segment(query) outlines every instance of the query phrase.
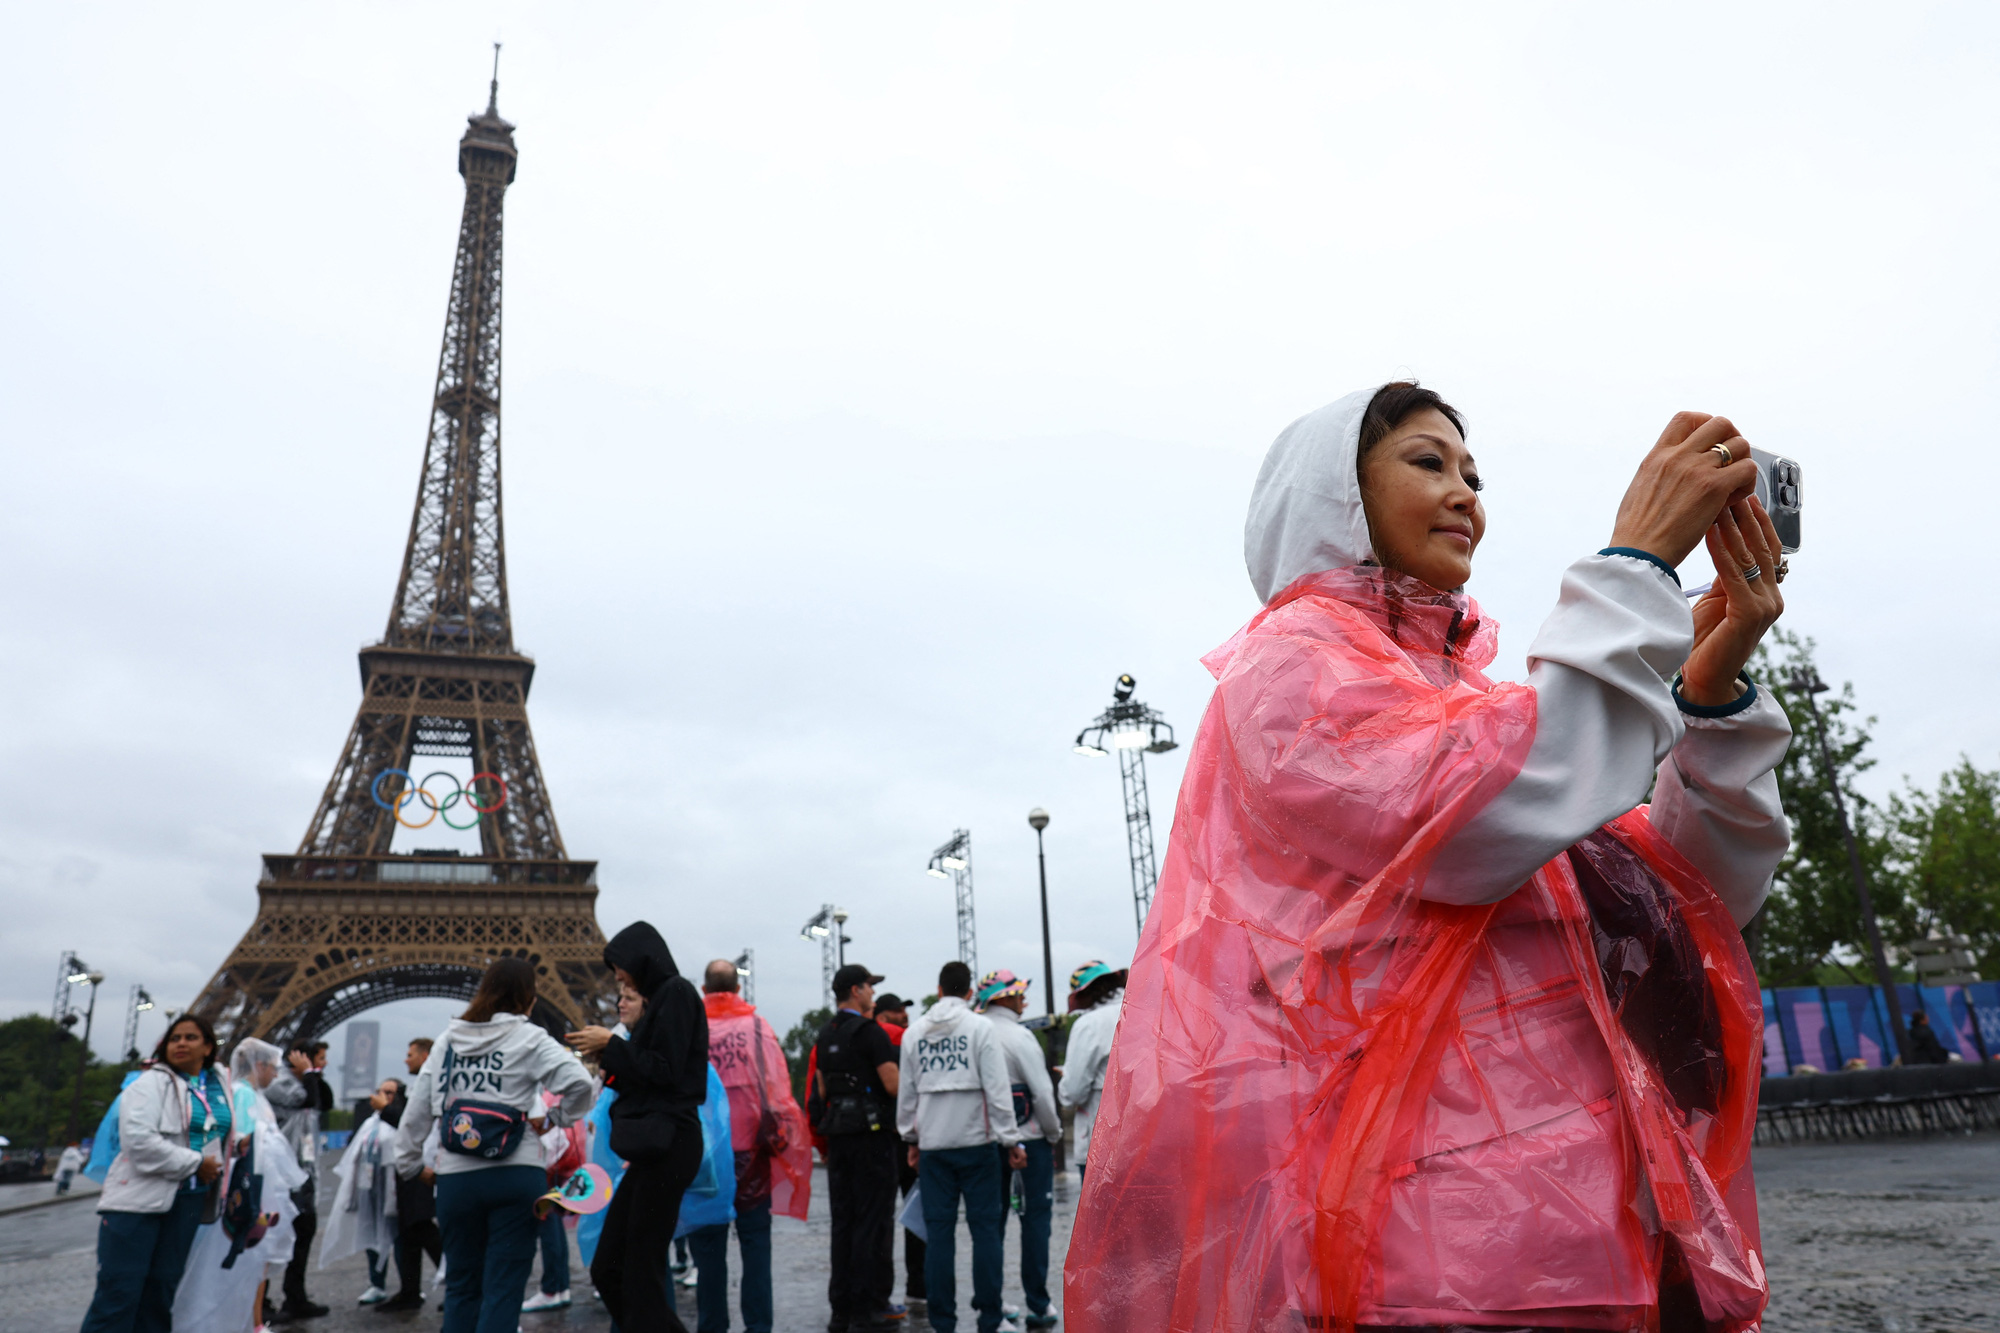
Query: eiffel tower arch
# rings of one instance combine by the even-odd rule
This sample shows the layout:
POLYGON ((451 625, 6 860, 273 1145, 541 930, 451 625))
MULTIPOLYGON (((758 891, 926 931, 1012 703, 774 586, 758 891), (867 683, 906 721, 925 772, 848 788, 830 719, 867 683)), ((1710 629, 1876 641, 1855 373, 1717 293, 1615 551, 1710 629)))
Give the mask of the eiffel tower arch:
POLYGON ((470 117, 458 151, 465 197, 422 473, 396 594, 382 641, 360 651, 362 701, 324 794, 296 853, 264 856, 256 918, 190 1009, 212 1020, 225 1046, 247 1035, 278 1041, 318 1035, 366 1008, 408 997, 469 997, 484 968, 503 955, 525 956, 538 970, 537 1021, 558 1029, 613 1019, 615 990, 600 958, 605 939, 595 917, 596 863, 568 858, 541 773, 525 708, 535 666, 513 644, 506 580, 500 465, 502 202, 517 167, 512 125, 497 114, 497 66, 485 112, 470 117), (397 828, 436 821, 478 831, 478 853, 390 851, 397 828), (470 760, 476 776, 450 793, 431 790, 421 762, 430 755, 470 760))

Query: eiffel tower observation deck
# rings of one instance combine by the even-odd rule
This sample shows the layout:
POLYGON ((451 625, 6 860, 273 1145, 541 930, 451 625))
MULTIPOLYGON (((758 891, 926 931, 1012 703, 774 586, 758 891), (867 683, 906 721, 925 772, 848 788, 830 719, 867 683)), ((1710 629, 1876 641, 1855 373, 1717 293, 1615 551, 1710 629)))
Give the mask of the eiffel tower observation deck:
POLYGON ((536 665, 515 648, 507 590, 501 478, 501 328, 503 201, 517 170, 513 126, 498 113, 496 71, 485 112, 470 117, 458 151, 465 196, 423 465, 400 576, 382 640, 359 653, 363 698, 321 801, 295 854, 265 855, 256 918, 191 1008, 212 1020, 225 1045, 247 1035, 279 1041, 319 1035, 365 1009, 408 996, 469 997, 481 972, 498 957, 518 954, 536 965, 540 998, 535 1018, 558 1029, 608 1018, 613 996, 595 912, 595 863, 568 858, 540 769, 525 707, 536 665), (398 827, 477 829, 478 851, 391 851, 398 827), (432 755, 470 761, 473 777, 425 776, 421 760, 432 755))

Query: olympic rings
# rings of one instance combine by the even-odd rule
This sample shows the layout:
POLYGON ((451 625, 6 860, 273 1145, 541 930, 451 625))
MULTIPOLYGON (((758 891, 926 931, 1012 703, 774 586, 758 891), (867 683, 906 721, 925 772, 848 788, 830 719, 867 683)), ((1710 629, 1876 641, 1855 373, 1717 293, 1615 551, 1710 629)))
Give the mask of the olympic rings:
POLYGON ((504 780, 490 772, 476 773, 462 785, 452 773, 441 771, 431 772, 419 783, 409 771, 401 768, 386 768, 377 774, 370 787, 371 798, 378 807, 391 813, 403 827, 420 830, 441 817, 448 827, 461 831, 475 828, 484 816, 500 809, 507 803, 508 794, 504 780), (473 813, 473 819, 462 824, 451 819, 448 811, 462 801, 473 813), (383 798, 383 781, 392 777, 400 778, 403 784, 391 802, 383 798), (404 810, 419 803, 431 812, 419 822, 405 818, 404 810), (441 778, 450 782, 451 790, 441 797, 428 790, 429 782, 441 778), (489 803, 481 804, 477 784, 482 780, 490 782, 489 803))

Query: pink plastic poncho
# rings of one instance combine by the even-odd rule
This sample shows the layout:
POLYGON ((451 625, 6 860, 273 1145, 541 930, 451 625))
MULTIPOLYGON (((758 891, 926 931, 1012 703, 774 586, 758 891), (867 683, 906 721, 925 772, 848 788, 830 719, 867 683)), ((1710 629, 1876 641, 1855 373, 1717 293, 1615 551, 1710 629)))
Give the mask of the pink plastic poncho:
POLYGON ((757 1018, 756 1009, 734 993, 705 994, 709 1025, 709 1056, 728 1093, 732 1118, 732 1146, 737 1156, 738 1200, 752 1198, 768 1189, 773 1213, 806 1219, 811 1189, 811 1149, 806 1121, 792 1093, 789 1068, 774 1030, 757 1018))
POLYGON ((1765 1302, 1749 1162, 1762 1034, 1756 985, 1732 919, 1707 883, 1634 810, 1555 859, 1503 902, 1470 908, 1423 901, 1419 892, 1438 849, 1518 773, 1535 734, 1535 692, 1484 678, 1498 636, 1473 602, 1381 569, 1361 565, 1299 577, 1206 662, 1219 682, 1192 748, 1165 866, 1131 973, 1066 1270, 1065 1313, 1072 1331, 1344 1329, 1359 1325, 1471 1324, 1640 1330, 1682 1301, 1723 1329, 1752 1327, 1765 1302))

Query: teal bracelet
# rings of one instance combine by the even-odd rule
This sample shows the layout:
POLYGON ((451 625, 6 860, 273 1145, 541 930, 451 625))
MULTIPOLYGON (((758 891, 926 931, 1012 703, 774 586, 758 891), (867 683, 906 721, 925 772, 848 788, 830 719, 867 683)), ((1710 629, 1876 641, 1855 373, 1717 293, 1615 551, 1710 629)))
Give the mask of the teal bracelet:
POLYGON ((1692 703, 1684 699, 1680 692, 1682 677, 1678 672, 1672 683, 1672 694, 1677 707, 1684 713, 1690 716, 1706 718, 1724 718, 1744 711, 1754 704, 1757 697, 1757 687, 1751 677, 1745 672, 1739 674, 1738 679, 1748 687, 1745 693, 1732 701, 1719 705, 1701 705, 1692 703))

